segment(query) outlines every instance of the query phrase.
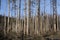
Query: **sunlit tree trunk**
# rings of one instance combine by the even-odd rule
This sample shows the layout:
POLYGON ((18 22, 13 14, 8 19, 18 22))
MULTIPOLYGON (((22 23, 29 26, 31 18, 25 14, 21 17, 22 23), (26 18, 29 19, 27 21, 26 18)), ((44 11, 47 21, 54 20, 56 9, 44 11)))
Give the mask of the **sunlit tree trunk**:
POLYGON ((27 15, 27 35, 31 32, 29 31, 30 29, 30 21, 29 23, 30 19, 30 0, 27 0, 27 7, 28 5, 27 10, 28 10, 27 15))
POLYGON ((37 34, 37 18, 35 13, 35 34, 37 34))
POLYGON ((40 33, 43 33, 43 28, 42 23, 43 19, 42 21, 43 18, 41 14, 40 17, 40 33))

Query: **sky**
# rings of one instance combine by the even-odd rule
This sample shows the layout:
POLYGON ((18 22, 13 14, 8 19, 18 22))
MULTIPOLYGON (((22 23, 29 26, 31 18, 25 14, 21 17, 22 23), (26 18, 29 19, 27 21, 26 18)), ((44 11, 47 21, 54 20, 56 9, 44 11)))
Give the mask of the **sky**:
MULTIPOLYGON (((4 15, 5 12, 7 16, 8 14, 8 4, 7 0, 2 0, 1 3, 1 7, 0 14, 3 15, 4 15)), ((50 0, 46 0, 45 12, 48 14, 52 14, 52 8, 50 8, 50 0), (51 12, 50 13, 50 11, 51 11, 51 12)), ((21 0, 21 15, 24 15, 24 10, 23 12, 24 6, 24 0, 21 0)), ((60 14, 60 0, 57 0, 57 14, 60 14)), ((40 8, 41 12, 41 14, 44 10, 44 2, 45 1, 41 0, 40 8)), ((35 8, 37 7, 32 7, 34 14, 36 12, 35 8)), ((12 9, 10 9, 11 15, 14 15, 12 9)), ((10 4, 11 6, 13 5, 11 4, 10 4)))

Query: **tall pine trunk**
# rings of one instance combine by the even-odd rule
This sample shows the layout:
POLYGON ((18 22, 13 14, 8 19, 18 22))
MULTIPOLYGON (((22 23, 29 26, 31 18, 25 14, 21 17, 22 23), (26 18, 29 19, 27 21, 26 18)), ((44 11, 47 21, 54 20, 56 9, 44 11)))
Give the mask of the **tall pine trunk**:
POLYGON ((24 1, 25 3, 24 7, 25 5, 24 12, 24 34, 26 34, 26 0, 24 1))
POLYGON ((29 31, 30 29, 30 14, 31 16, 30 11, 30 1, 32 0, 27 0, 27 7, 28 5, 27 10, 28 10, 27 13, 27 35, 31 32, 29 31))
POLYGON ((10 15, 10 0, 8 0, 8 18, 7 29, 7 34, 9 31, 9 23, 10 19, 9 21, 10 15))

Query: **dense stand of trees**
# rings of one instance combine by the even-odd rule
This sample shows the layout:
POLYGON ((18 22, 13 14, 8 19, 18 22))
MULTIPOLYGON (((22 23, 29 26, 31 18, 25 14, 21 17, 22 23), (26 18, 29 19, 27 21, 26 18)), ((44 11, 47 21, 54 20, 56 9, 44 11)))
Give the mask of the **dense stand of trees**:
MULTIPOLYGON (((46 34, 46 33, 51 31, 51 28, 54 32, 57 32, 58 29, 58 16, 57 16, 57 0, 53 0, 52 1, 50 0, 50 4, 52 2, 52 4, 50 6, 52 5, 52 9, 53 9, 53 17, 51 17, 52 15, 51 16, 46 13, 46 9, 45 8, 46 8, 46 0, 43 0, 44 1, 44 10, 43 13, 41 13, 41 9, 40 8, 41 8, 41 0, 23 0, 24 3, 24 9, 23 9, 24 14, 23 15, 21 15, 21 8, 23 7, 21 5, 22 0, 6 0, 8 2, 8 18, 7 18, 8 20, 7 20, 7 23, 6 23, 6 13, 4 12, 4 34, 6 34, 6 33, 12 33, 14 29, 14 32, 19 33, 21 32, 28 35, 34 34, 34 33, 38 35, 42 34, 42 33, 46 34), (11 7, 12 7, 12 11, 14 12, 12 14, 14 14, 14 16, 11 16, 11 11, 10 11, 11 10, 11 7), (10 17, 14 18, 13 20, 12 19, 10 20, 10 17), (36 10, 36 12, 34 13, 34 10, 36 10), (12 6, 10 4, 12 4, 12 6), (35 9, 33 9, 34 7, 35 9), (51 18, 50 20, 49 18, 51 18), (6 26, 6 24, 8 25, 6 26), (41 14, 43 14, 41 15, 41 14), (54 19, 52 20, 52 19, 54 19), (12 21, 12 22, 11 21, 12 21), (52 21, 52 22, 51 21, 52 21), (11 22, 11 23, 10 22, 11 22), (11 25, 10 25, 11 24, 11 25)), ((0 0, 0 3, 1 3, 1 0, 0 0)), ((1 5, 0 5, 1 6, 1 5)))

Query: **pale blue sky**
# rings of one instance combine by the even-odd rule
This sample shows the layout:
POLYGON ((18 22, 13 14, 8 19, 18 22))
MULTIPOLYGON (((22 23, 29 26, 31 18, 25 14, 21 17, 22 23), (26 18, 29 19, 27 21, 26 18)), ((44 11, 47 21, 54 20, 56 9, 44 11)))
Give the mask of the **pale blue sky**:
MULTIPOLYGON (((7 16, 8 14, 8 8, 7 3, 8 5, 7 0, 2 0, 1 5, 1 7, 0 14, 4 15, 3 14, 5 11, 7 16)), ((46 0, 46 8, 45 9, 46 13, 52 14, 49 12, 53 10, 49 10, 51 9, 50 6, 50 0, 46 0)), ((57 13, 60 14, 60 0, 57 0, 57 13)), ((24 0, 22 0, 21 3, 21 15, 23 15, 24 11, 23 12, 24 6, 24 0)), ((44 3, 43 5, 44 1, 42 0, 41 1, 41 6, 40 4, 41 8, 41 12, 45 11, 44 10, 44 3)), ((31 8, 35 10, 32 11, 36 12, 35 9, 35 7, 33 7, 31 8)), ((11 8, 10 12, 11 10, 11 15, 14 15, 12 14, 13 12, 11 8)))

